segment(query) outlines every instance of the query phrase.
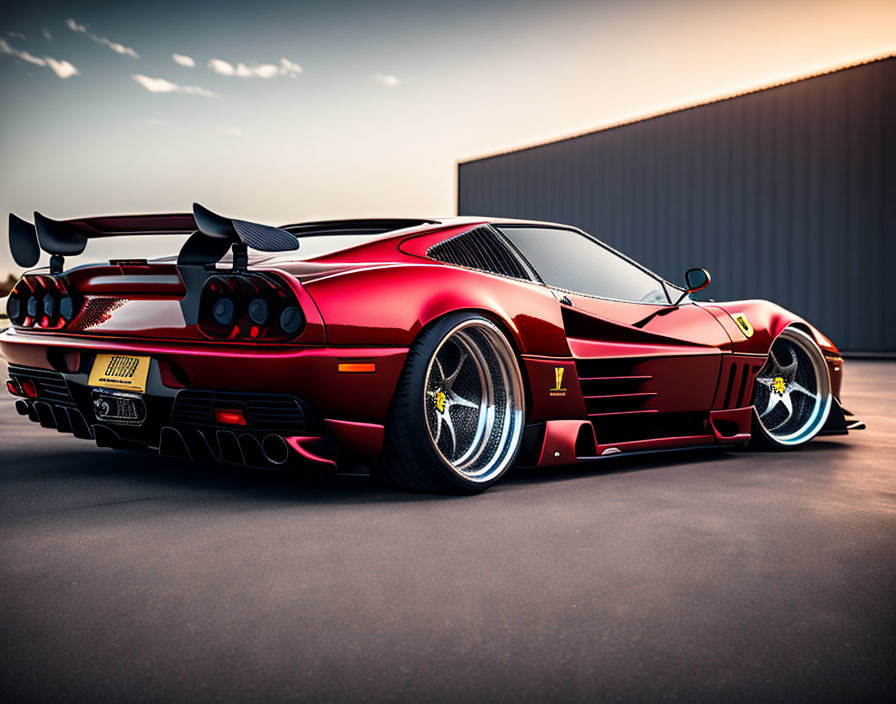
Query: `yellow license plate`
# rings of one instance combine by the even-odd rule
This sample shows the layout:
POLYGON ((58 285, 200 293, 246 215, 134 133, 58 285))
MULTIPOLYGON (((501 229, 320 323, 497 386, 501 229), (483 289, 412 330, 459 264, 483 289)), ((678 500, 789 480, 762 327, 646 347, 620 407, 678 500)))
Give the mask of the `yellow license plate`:
POLYGON ((107 354, 98 354, 94 361, 88 382, 90 386, 127 390, 144 393, 151 359, 144 356, 130 356, 107 354))

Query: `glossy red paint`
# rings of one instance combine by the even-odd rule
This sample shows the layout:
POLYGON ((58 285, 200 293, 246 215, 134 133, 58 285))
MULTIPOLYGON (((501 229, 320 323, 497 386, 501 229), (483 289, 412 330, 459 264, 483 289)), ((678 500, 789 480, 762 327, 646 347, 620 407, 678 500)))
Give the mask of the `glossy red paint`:
POLYGON ((577 459, 576 447, 580 434, 584 434, 589 442, 589 448, 595 447, 594 434, 591 424, 585 421, 575 420, 552 420, 546 422, 544 439, 536 466, 549 466, 564 465, 574 463, 577 459))
POLYGON ((352 453, 362 457, 377 457, 382 451, 384 436, 384 426, 380 424, 365 423, 324 419, 323 425, 329 436, 340 446, 351 449, 352 453))
POLYGON ((718 444, 736 444, 744 442, 750 439, 750 434, 753 412, 752 406, 723 410, 714 410, 709 413, 710 426, 718 444))
POLYGON ((297 436, 284 438, 289 446, 295 451, 301 461, 313 465, 317 465, 332 470, 337 470, 337 463, 332 459, 326 456, 327 452, 321 437, 297 436))
POLYGON ((526 392, 527 423, 544 425, 537 463, 545 465, 572 463, 577 455, 591 457, 669 448, 744 442, 749 436, 753 380, 776 336, 790 324, 809 330, 827 356, 834 394, 838 399, 843 362, 833 344, 801 318, 772 303, 760 300, 662 305, 600 299, 432 260, 425 256, 430 247, 483 223, 485 219, 459 219, 421 225, 309 260, 296 259, 295 254, 251 254, 250 271, 268 273, 294 292, 307 322, 292 340, 275 342, 263 339, 209 339, 200 331, 190 307, 191 296, 211 272, 165 262, 128 261, 76 268, 61 275, 27 274, 18 285, 26 293, 51 290, 78 297, 79 307, 74 319, 36 329, 30 319, 0 335, 0 351, 11 364, 69 374, 69 382, 84 385, 94 356, 101 352, 150 355, 162 386, 171 395, 185 389, 296 396, 319 418, 317 434, 285 437, 297 457, 333 468, 338 456, 374 457, 382 451, 385 419, 408 353, 421 331, 448 313, 473 310, 489 318, 504 331, 518 355, 526 392), (734 320, 735 314, 745 314, 754 331, 748 337, 734 320), (77 354, 78 370, 52 363, 77 354))

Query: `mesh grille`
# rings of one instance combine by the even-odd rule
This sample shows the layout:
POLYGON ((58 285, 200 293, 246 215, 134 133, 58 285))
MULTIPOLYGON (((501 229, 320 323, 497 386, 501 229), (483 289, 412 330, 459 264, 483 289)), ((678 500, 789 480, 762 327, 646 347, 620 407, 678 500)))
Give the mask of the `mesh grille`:
POLYGON ((427 252, 427 256, 438 261, 519 279, 531 280, 522 264, 496 237, 495 233, 488 227, 479 227, 434 245, 427 252))
POLYGON ((9 365, 8 372, 10 377, 20 383, 25 380, 30 380, 34 382, 39 399, 63 403, 74 403, 65 380, 62 375, 53 371, 33 368, 20 367, 15 365, 9 365))
POLYGON ((85 330, 100 325, 108 320, 114 311, 127 303, 126 299, 103 297, 89 299, 75 319, 69 325, 69 330, 85 330))
POLYGON ((181 390, 176 396, 171 414, 171 422, 195 425, 215 425, 214 408, 243 408, 247 411, 249 424, 252 429, 278 431, 293 431, 307 428, 309 417, 304 403, 298 398, 287 395, 248 394, 205 390, 181 390))

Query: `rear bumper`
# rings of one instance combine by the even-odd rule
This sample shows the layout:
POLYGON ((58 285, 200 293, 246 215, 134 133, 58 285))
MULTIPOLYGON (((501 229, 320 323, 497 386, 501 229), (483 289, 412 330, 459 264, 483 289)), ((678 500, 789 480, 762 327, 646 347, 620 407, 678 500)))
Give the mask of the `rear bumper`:
POLYGON ((93 360, 98 353, 121 353, 151 356, 152 362, 147 393, 160 396, 173 395, 179 388, 210 389, 235 392, 292 394, 304 400, 317 417, 377 424, 383 424, 404 363, 408 348, 347 348, 238 344, 193 343, 90 338, 8 330, 0 334, 0 353, 10 364, 55 371, 63 375, 68 381, 85 385, 93 360), (347 373, 339 372, 339 364, 346 362, 375 363, 375 372, 347 373), (64 352, 79 352, 80 360, 76 372, 65 367, 64 352))
POLYGON ((126 340, 103 340, 8 331, 0 335, 0 351, 10 364, 10 378, 36 380, 37 397, 20 399, 16 406, 19 413, 46 427, 94 440, 101 446, 143 448, 192 459, 212 458, 241 464, 264 466, 308 461, 333 467, 338 461, 375 456, 381 451, 384 421, 408 350, 399 348, 256 347, 245 345, 171 344, 126 340), (94 410, 94 388, 87 384, 95 356, 102 352, 150 356, 151 360, 145 391, 140 397, 145 406, 145 420, 139 424, 122 424, 99 418, 94 410), (219 405, 245 407, 248 421, 244 428, 218 424, 211 410, 216 399, 219 405), (364 362, 364 370, 375 364, 375 371, 360 373, 339 372, 339 364, 364 362), (271 399, 295 399, 288 409, 271 399))

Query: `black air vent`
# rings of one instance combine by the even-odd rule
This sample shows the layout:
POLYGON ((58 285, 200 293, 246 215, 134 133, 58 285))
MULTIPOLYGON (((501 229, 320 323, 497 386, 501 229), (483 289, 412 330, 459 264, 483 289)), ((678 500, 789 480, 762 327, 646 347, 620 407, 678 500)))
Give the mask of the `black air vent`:
POLYGON ((23 367, 15 365, 9 365, 8 370, 9 376, 14 380, 20 383, 30 379, 35 385, 38 399, 62 403, 74 403, 66 382, 62 375, 56 372, 42 369, 23 367))
POLYGON ((656 396, 655 392, 645 391, 643 385, 653 377, 648 374, 638 373, 636 367, 643 359, 577 359, 576 364, 578 376, 589 417, 596 419, 608 416, 653 413, 657 411, 641 409, 644 403, 656 396))
POLYGON ((233 408, 246 411, 250 429, 288 432, 301 430, 308 427, 309 417, 306 405, 299 399, 288 395, 266 394, 254 394, 205 390, 184 390, 177 392, 171 414, 172 423, 196 425, 215 425, 214 408, 233 408))
POLYGON ((479 227, 434 245, 427 252, 427 256, 438 261, 519 279, 531 280, 524 266, 498 238, 497 234, 487 227, 479 227))

